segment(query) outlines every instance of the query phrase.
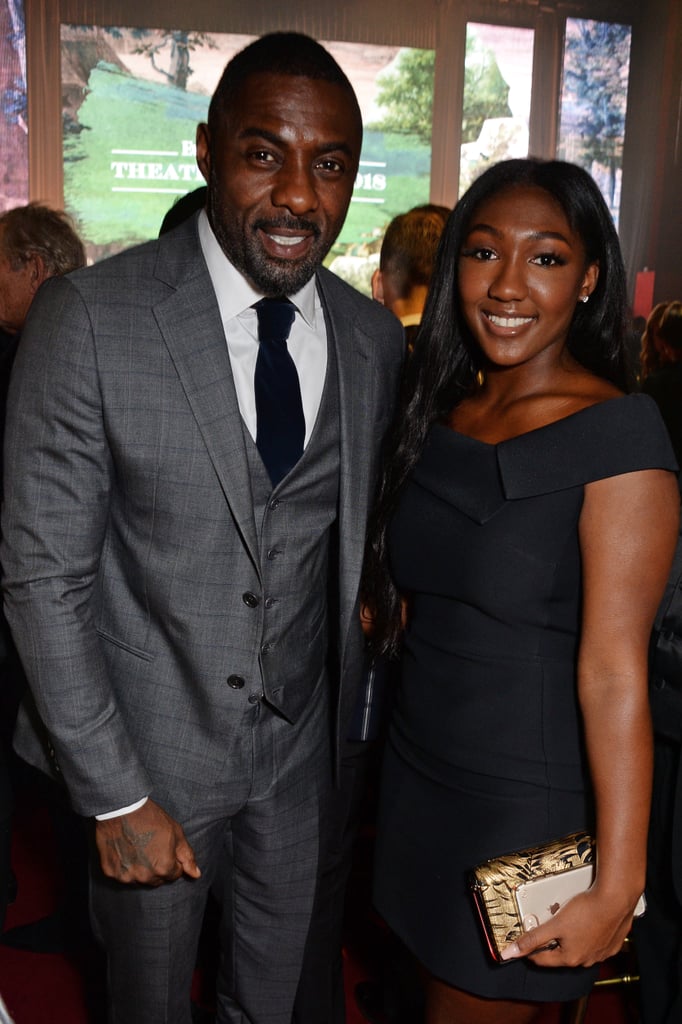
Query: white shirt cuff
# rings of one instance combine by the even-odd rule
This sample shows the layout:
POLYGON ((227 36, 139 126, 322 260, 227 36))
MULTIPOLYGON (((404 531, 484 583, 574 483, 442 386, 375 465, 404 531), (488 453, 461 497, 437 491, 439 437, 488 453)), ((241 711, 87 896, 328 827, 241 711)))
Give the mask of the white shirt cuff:
POLYGON ((102 821, 122 816, 135 811, 143 806, 147 801, 148 797, 146 796, 130 805, 123 808, 101 814, 95 815, 96 820, 102 821))

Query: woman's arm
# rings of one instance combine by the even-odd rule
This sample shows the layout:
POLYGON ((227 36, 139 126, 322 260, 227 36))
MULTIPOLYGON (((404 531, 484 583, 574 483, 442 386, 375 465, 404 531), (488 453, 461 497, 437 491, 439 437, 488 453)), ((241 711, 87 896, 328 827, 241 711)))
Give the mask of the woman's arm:
POLYGON ((645 884, 646 847, 652 772, 652 744, 647 688, 647 655, 651 627, 670 569, 678 533, 679 495, 674 475, 665 471, 647 470, 598 481, 587 486, 579 527, 583 572, 583 613, 578 668, 578 689, 596 809, 597 867, 595 882, 588 893, 574 899, 549 923, 522 937, 511 955, 527 955, 556 939, 560 943, 558 949, 537 954, 532 958, 541 965, 590 965, 618 952, 631 925, 633 911, 645 884))

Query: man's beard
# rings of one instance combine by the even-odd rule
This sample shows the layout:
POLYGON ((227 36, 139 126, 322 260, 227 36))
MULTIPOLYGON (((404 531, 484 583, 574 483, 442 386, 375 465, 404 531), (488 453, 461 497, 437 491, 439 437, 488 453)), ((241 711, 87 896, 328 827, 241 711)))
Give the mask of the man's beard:
POLYGON ((216 188, 212 182, 209 197, 209 215, 212 228, 221 247, 231 262, 250 282, 258 291, 267 296, 295 294, 311 279, 322 262, 330 247, 322 238, 319 226, 304 219, 286 216, 271 220, 258 219, 243 232, 240 227, 235 231, 234 222, 230 225, 228 217, 222 214, 216 188), (265 253, 258 238, 258 231, 263 230, 275 235, 280 229, 314 235, 314 242, 306 256, 300 260, 277 259, 265 253))

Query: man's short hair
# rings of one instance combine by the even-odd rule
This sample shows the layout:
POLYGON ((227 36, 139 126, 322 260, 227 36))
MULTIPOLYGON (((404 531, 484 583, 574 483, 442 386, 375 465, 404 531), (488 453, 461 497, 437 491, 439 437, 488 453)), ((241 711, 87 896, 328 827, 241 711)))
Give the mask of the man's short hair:
POLYGON ((83 245, 74 228, 70 218, 64 213, 35 202, 23 206, 16 207, 0 215, 0 227, 4 229, 2 237, 2 247, 13 269, 18 269, 34 255, 39 255, 49 276, 62 275, 85 265, 86 257, 83 245))
POLYGON ((361 113, 353 87, 348 78, 332 55, 317 41, 306 35, 294 32, 276 32, 262 36, 237 53, 227 65, 211 100, 208 115, 209 131, 214 134, 232 106, 238 102, 239 94, 246 80, 253 75, 264 73, 321 80, 341 86, 347 93, 356 114, 361 129, 362 125, 361 113))
POLYGON ((429 285, 433 271, 437 249, 449 212, 449 208, 428 204, 422 207, 417 207, 393 219, 386 230, 380 252, 380 271, 390 277, 392 287, 399 298, 406 298, 412 289, 420 285, 429 285))

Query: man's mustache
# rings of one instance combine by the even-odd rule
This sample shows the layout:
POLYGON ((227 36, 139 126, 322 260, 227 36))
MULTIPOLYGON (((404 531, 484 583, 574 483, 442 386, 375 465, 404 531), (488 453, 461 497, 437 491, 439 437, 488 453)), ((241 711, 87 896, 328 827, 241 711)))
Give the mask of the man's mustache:
POLYGON ((284 230, 296 233, 312 234, 317 238, 321 233, 318 225, 302 218, 280 218, 275 220, 267 219, 260 219, 254 222, 253 227, 254 230, 261 230, 270 234, 276 233, 280 230, 284 230))

